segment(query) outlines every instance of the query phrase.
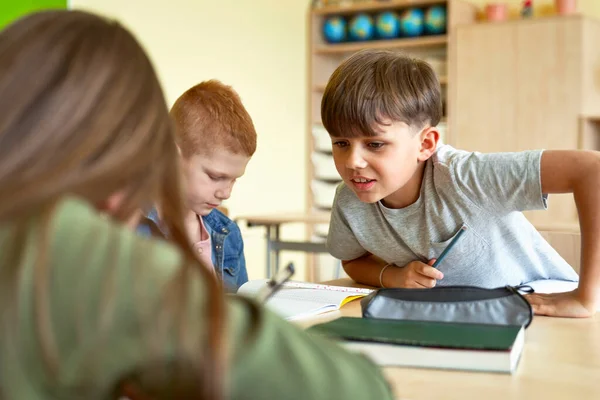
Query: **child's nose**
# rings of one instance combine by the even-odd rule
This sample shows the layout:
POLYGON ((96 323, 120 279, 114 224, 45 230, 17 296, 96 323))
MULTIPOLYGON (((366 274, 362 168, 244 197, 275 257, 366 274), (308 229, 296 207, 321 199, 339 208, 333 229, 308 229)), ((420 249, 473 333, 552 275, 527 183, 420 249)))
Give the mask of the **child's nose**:
POLYGON ((355 148, 349 152, 348 156, 346 160, 346 167, 350 169, 361 169, 366 167, 367 163, 365 159, 363 157, 360 151, 360 149, 355 148))
POLYGON ((225 187, 218 190, 217 191, 215 194, 216 197, 220 200, 226 200, 230 197, 233 185, 234 184, 230 184, 225 187))

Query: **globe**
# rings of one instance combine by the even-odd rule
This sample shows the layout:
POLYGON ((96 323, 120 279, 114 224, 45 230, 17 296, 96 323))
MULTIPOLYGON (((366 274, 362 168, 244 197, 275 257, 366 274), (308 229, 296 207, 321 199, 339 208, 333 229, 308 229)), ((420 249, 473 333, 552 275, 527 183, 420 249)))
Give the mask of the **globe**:
POLYGON ((428 8, 425 14, 424 18, 425 32, 429 34, 441 34, 445 33, 446 29, 446 7, 442 6, 433 6, 428 8))
POLYGON ((413 37, 423 34, 424 28, 424 14, 422 9, 416 8, 410 8, 401 13, 400 19, 400 30, 402 36, 413 37))
POLYGON ((378 38, 388 39, 398 37, 400 33, 400 22, 398 17, 396 13, 388 11, 389 12, 384 12, 378 15, 376 19, 376 30, 378 38))
POLYGON ((352 18, 349 23, 349 36, 351 40, 360 41, 369 40, 373 38, 374 34, 374 23, 372 18, 367 14, 358 14, 352 18))
POLYGON ((344 18, 339 16, 333 16, 325 19, 323 26, 323 35, 326 41, 330 43, 337 43, 345 41, 347 38, 347 24, 344 18))

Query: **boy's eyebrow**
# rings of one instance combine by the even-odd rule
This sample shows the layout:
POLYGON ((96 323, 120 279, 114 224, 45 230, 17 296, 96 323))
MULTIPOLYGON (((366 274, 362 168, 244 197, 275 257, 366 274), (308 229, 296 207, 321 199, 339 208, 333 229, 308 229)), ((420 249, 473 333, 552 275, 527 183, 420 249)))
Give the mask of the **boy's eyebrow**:
POLYGON ((335 140, 341 140, 339 139, 346 140, 353 139, 366 140, 370 140, 377 139, 381 140, 385 139, 385 134, 377 134, 379 135, 371 136, 350 137, 338 136, 336 136, 330 135, 330 139, 335 140))
POLYGON ((229 178, 234 179, 237 178, 226 173, 221 172, 212 169, 208 167, 204 169, 206 170, 205 171, 214 177, 219 178, 229 178))

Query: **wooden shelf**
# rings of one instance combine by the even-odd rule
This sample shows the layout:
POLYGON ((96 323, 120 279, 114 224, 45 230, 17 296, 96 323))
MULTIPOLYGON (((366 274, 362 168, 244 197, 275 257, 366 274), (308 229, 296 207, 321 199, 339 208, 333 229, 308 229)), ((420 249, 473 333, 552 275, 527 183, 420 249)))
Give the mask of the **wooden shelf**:
POLYGON ((600 122, 600 115, 598 115, 592 114, 594 115, 581 114, 580 117, 581 119, 596 122, 600 122))
POLYGON ((350 3, 346 5, 338 5, 326 6, 319 8, 313 9, 312 12, 315 15, 325 15, 334 14, 338 15, 343 14, 350 14, 360 12, 373 12, 377 11, 409 7, 434 5, 439 4, 446 4, 446 1, 442 0, 392 0, 390 1, 367 1, 360 3, 350 3))
POLYGON ((335 44, 316 46, 314 52, 318 54, 325 54, 344 53, 355 52, 364 49, 396 49, 420 47, 428 47, 445 46, 448 41, 447 35, 434 35, 436 36, 431 36, 415 38, 405 38, 389 40, 379 40, 355 42, 335 44))

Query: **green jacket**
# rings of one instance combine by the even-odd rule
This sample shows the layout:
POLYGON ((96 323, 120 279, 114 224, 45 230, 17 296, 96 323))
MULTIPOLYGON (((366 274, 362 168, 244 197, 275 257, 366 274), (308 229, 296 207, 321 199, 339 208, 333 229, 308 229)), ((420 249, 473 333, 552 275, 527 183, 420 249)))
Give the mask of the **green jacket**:
MULTIPOLYGON (((48 293, 43 304, 48 310, 52 352, 43 355, 40 345, 34 300, 34 267, 39 245, 39 221, 33 220, 25 232, 26 249, 19 259, 22 273, 18 286, 18 315, 8 321, 19 321, 13 326, 3 326, 14 331, 11 336, 3 335, 0 345, 0 386, 6 399, 106 399, 117 381, 130 371, 148 361, 148 334, 155 332, 161 300, 159 294, 178 268, 181 257, 177 250, 169 244, 142 237, 100 216, 84 202, 68 198, 59 204, 52 219, 47 258, 48 293)), ((387 383, 376 366, 363 357, 349 353, 326 339, 312 336, 248 301, 237 297, 227 297, 226 302, 227 314, 225 338, 229 368, 226 374, 227 391, 232 399, 325 399, 386 399, 392 396, 387 383)), ((202 282, 193 282, 188 309, 185 314, 188 328, 201 341, 207 330, 202 315, 206 302, 202 289, 202 282)), ((9 241, 13 227, 5 222, 0 228, 0 273, 15 267, 4 258, 15 246, 9 241)), ((166 340, 153 347, 165 363, 173 358, 175 337, 167 333, 166 340)), ((0 280, 0 294, 10 291, 5 280, 0 280)))

